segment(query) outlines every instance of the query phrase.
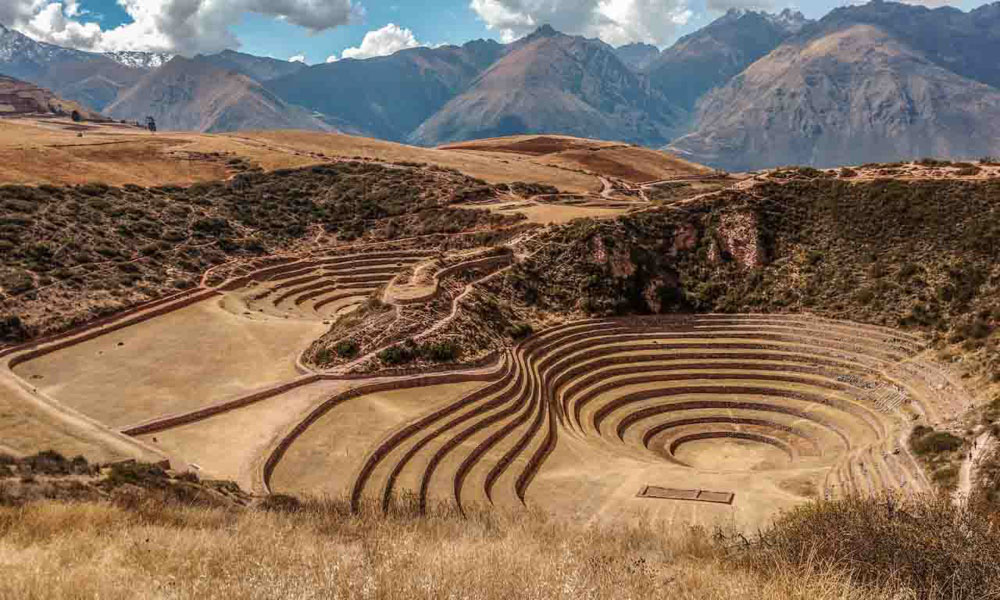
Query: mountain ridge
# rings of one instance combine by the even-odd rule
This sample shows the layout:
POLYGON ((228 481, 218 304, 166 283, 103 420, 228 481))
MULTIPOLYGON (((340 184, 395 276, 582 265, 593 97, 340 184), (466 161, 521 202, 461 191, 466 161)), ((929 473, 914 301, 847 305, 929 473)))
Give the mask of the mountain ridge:
POLYGON ((511 44, 479 39, 462 45, 405 49, 392 55, 309 66, 227 50, 174 64, 171 77, 185 64, 195 71, 167 86, 177 92, 178 107, 167 108, 168 97, 157 96, 157 108, 138 106, 136 86, 149 86, 147 75, 167 68, 169 56, 146 53, 89 53, 38 42, 7 28, 0 29, 0 70, 112 115, 160 113, 176 126, 238 129, 298 127, 342 132, 430 146, 477 138, 518 134, 565 134, 669 148, 719 168, 752 168, 789 163, 824 165, 861 160, 894 160, 925 152, 966 159, 966 153, 994 150, 974 133, 992 132, 994 98, 1000 79, 1000 1, 967 11, 874 1, 869 4, 839 7, 815 22, 788 8, 777 14, 736 8, 665 49, 637 43, 614 48, 599 40, 563 34, 546 24, 511 44), (248 78, 222 77, 216 87, 239 95, 229 106, 201 82, 205 64, 248 78), (880 70, 869 69, 853 54, 858 43, 872 44, 880 70), (190 104, 197 93, 214 99, 215 109, 190 104), (184 111, 228 117, 186 118, 184 111), (855 26, 866 26, 845 38, 837 36, 855 26), (181 90, 183 80, 200 89, 181 90))
POLYGON ((543 26, 530 35, 510 45, 507 53, 472 82, 468 90, 451 100, 437 113, 422 124, 409 138, 412 143, 434 145, 471 139, 529 133, 548 133, 555 132, 654 145, 670 139, 674 128, 684 118, 683 113, 649 86, 648 81, 628 68, 618 57, 614 49, 603 42, 559 33, 548 26, 543 26))
MULTIPOLYGON (((667 149, 693 160, 734 171, 787 164, 807 164, 819 167, 920 158, 927 156, 973 158, 1000 153, 1000 89, 942 66, 941 54, 927 53, 928 44, 914 45, 908 43, 941 12, 953 16, 953 10, 875 3, 863 6, 841 8, 806 28, 726 83, 700 99, 693 131, 668 145, 667 149), (873 9, 888 7, 892 25, 873 24, 873 9)), ((935 45, 952 47, 949 36, 968 42, 945 27, 935 45)), ((977 64, 960 62, 967 72, 977 64)), ((960 13, 966 20, 973 13, 960 13)))

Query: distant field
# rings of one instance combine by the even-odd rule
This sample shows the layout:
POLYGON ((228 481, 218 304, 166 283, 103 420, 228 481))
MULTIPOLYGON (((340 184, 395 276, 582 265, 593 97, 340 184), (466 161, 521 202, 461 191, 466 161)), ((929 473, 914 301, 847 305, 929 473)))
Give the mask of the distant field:
POLYGON ((0 183, 71 184, 99 181, 111 185, 136 184, 140 185, 183 184, 221 179, 233 172, 232 159, 243 159, 266 170, 300 167, 332 160, 356 158, 390 162, 416 162, 454 169, 491 183, 522 181, 551 185, 570 193, 593 193, 601 191, 600 174, 638 182, 705 173, 710 170, 661 152, 609 142, 546 136, 527 136, 462 144, 439 149, 422 148, 354 136, 301 131, 261 131, 214 135, 185 132, 162 132, 155 134, 122 124, 75 124, 67 119, 24 119, 0 119, 0 183))
POLYGON ((620 178, 633 183, 642 183, 673 178, 709 174, 713 170, 669 154, 633 145, 563 136, 514 136, 506 138, 498 138, 470 141, 443 146, 442 149, 452 151, 472 151, 489 155, 513 155, 522 157, 525 163, 550 166, 572 170, 581 170, 605 176, 620 178))

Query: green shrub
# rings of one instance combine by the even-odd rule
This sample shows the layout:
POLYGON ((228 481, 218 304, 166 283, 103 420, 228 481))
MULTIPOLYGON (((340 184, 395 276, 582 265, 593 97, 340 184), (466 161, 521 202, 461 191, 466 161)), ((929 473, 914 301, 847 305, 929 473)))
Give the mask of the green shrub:
POLYGON ((448 340, 443 342, 433 342, 421 345, 419 349, 420 356, 425 359, 434 362, 451 362, 458 358, 460 354, 460 347, 455 343, 448 340))
POLYGON ((509 335, 514 339, 519 340, 528 337, 534 333, 534 330, 531 324, 526 322, 518 322, 511 325, 509 329, 509 335))
POLYGON ((353 340, 343 340, 338 342, 335 348, 336 353, 340 358, 349 359, 354 358, 359 352, 359 344, 353 340))
POLYGON ((107 479, 110 484, 114 486, 127 484, 138 485, 142 485, 152 483, 158 484, 167 480, 167 474, 161 467, 151 464, 132 461, 126 461, 118 463, 112 465, 107 479))
POLYGON ((410 363, 416 358, 415 354, 411 348, 401 343, 379 351, 376 356, 384 365, 395 366, 410 363))

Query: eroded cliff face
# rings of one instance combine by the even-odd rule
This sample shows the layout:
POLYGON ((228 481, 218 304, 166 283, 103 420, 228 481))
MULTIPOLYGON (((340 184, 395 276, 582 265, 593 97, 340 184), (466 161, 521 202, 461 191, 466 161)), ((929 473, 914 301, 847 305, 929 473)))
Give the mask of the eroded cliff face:
POLYGON ((717 263, 731 259, 744 269, 752 269, 761 266, 765 263, 759 235, 759 220, 757 214, 751 210, 736 210, 721 214, 709 250, 710 261, 717 263))

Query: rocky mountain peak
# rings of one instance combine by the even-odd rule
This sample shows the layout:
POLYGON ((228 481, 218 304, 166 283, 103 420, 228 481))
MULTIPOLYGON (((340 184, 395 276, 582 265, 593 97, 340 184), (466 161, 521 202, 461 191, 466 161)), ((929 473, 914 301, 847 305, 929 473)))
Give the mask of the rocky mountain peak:
POLYGON ((811 21, 800 12, 787 8, 776 15, 767 15, 772 22, 782 28, 789 33, 797 33, 806 25, 811 21))
POLYGON ((548 24, 544 24, 526 38, 528 39, 549 38, 563 35, 548 24))

